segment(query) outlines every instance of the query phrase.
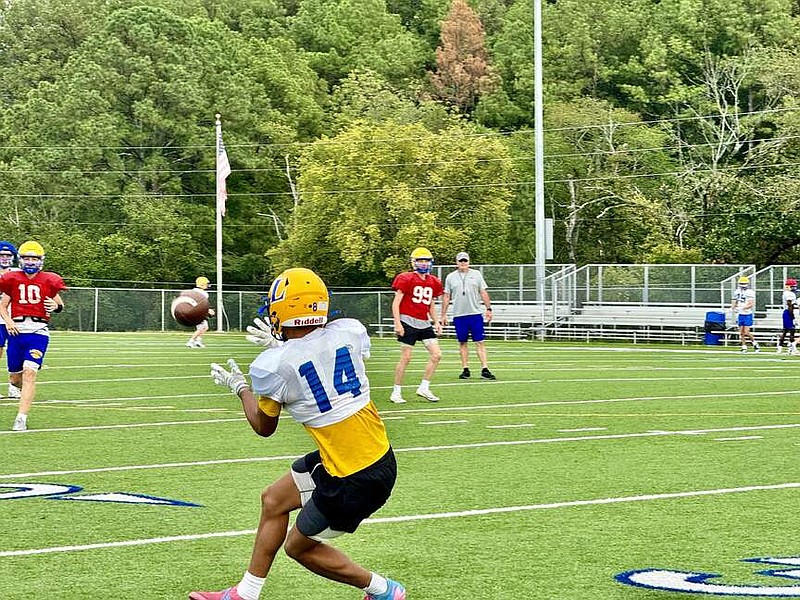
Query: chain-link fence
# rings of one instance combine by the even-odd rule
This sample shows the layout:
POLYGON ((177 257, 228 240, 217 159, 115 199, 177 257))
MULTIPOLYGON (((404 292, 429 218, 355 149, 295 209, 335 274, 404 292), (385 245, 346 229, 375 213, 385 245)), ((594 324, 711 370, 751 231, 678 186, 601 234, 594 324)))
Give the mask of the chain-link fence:
MULTIPOLYGON (((739 275, 748 275, 757 294, 759 308, 779 304, 784 280, 788 277, 800 278, 800 266, 787 265, 771 266, 756 272, 754 265, 648 265, 592 264, 578 268, 574 265, 547 265, 545 270, 544 299, 537 299, 536 265, 473 265, 486 279, 493 303, 527 306, 535 322, 550 322, 567 315, 588 303, 608 304, 631 303, 646 305, 727 306, 739 275)), ((66 311, 53 317, 54 328, 87 331, 181 330, 170 315, 171 301, 181 290, 117 288, 76 288, 64 293, 66 311)), ((331 310, 358 319, 371 328, 391 317, 392 290, 388 287, 377 289, 331 289, 331 310)), ((264 293, 250 290, 232 290, 223 292, 222 330, 243 330, 257 314, 265 299, 264 293)), ((433 272, 443 280, 455 267, 438 265, 433 272)), ((210 306, 217 308, 216 292, 210 290, 210 306)))

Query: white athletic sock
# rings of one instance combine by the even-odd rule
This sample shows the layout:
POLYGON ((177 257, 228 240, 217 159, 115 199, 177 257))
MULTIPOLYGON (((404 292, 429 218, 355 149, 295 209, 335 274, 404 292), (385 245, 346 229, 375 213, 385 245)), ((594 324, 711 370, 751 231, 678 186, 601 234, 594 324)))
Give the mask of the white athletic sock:
POLYGON ((369 595, 378 596, 385 594, 388 590, 388 582, 385 578, 373 572, 372 571, 370 584, 362 590, 369 595))
POLYGON ((402 391, 402 387, 399 385, 395 385, 397 384, 393 385, 393 393, 397 394, 401 394, 402 391))
POLYGON ((27 414, 25 414, 18 412, 17 417, 16 415, 16 420, 21 420, 22 422, 26 422, 27 420, 27 414))
POLYGON ((237 592, 243 600, 258 600, 266 578, 260 578, 253 575, 248 571, 246 571, 240 583, 236 587, 237 592))
POLYGON ((419 389, 423 391, 428 391, 429 389, 430 381, 428 380, 423 379, 419 385, 419 389))

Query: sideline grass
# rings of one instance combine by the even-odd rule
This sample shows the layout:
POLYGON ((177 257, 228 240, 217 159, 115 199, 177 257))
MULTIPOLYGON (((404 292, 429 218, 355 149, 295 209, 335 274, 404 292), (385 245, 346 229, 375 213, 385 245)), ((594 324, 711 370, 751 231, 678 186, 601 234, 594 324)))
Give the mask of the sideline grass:
MULTIPOLYGON (((791 586, 791 581, 755 575, 760 566, 740 562, 745 558, 800 555, 796 510, 800 489, 776 486, 800 481, 797 457, 800 440, 800 359, 768 353, 740 355, 735 349, 576 345, 489 341, 490 365, 499 381, 457 380, 460 367, 455 341, 443 340, 444 357, 432 387, 443 400, 437 404, 410 400, 424 365, 424 349, 417 349, 406 377, 408 405, 388 403, 398 346, 390 340, 375 340, 369 368, 373 397, 387 423, 401 473, 393 497, 373 520, 338 543, 364 565, 406 583, 410 599, 646 600, 684 596, 623 586, 613 579, 618 572, 649 567, 722 573, 721 582, 791 586), (736 489, 707 495, 679 495, 687 492, 736 489)), ((244 366, 259 352, 239 335, 208 335, 206 349, 187 350, 179 334, 82 334, 55 332, 26 434, 9 432, 17 404, 0 399, 0 599, 9 600, 35 597, 83 600, 90 598, 184 599, 191 589, 217 589, 236 582, 247 565, 262 487, 287 470, 292 457, 311 450, 310 437, 286 418, 272 439, 260 439, 250 431, 233 396, 210 383, 208 363, 234 357, 244 366), (179 500, 199 507, 54 500, 46 497, 2 499, 32 483, 83 487, 70 497, 115 492, 179 500)), ((281 555, 261 597, 268 600, 342 600, 361 598, 359 591, 319 579, 281 555)))

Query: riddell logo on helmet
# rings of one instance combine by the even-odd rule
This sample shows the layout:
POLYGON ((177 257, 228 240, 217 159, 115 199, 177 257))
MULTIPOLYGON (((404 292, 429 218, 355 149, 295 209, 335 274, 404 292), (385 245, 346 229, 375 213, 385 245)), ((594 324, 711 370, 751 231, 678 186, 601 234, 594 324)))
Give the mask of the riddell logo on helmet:
POLYGON ((314 316, 316 317, 295 318, 293 322, 294 326, 302 326, 319 325, 325 323, 325 317, 321 316, 314 316))

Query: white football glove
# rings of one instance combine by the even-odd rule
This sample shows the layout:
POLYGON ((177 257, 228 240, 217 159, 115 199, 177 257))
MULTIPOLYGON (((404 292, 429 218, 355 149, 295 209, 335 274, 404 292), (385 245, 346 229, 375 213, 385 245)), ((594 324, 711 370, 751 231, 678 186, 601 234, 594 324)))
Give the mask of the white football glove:
POLYGON ((211 363, 211 376, 215 384, 227 386, 238 396, 242 389, 250 387, 246 379, 234 359, 228 359, 227 363, 230 371, 226 370, 223 366, 216 363, 211 363))
POLYGON ((269 348, 280 346, 282 342, 274 337, 270 325, 265 322, 260 318, 256 317, 253 322, 256 326, 249 325, 246 329, 249 334, 245 337, 251 343, 269 348))

